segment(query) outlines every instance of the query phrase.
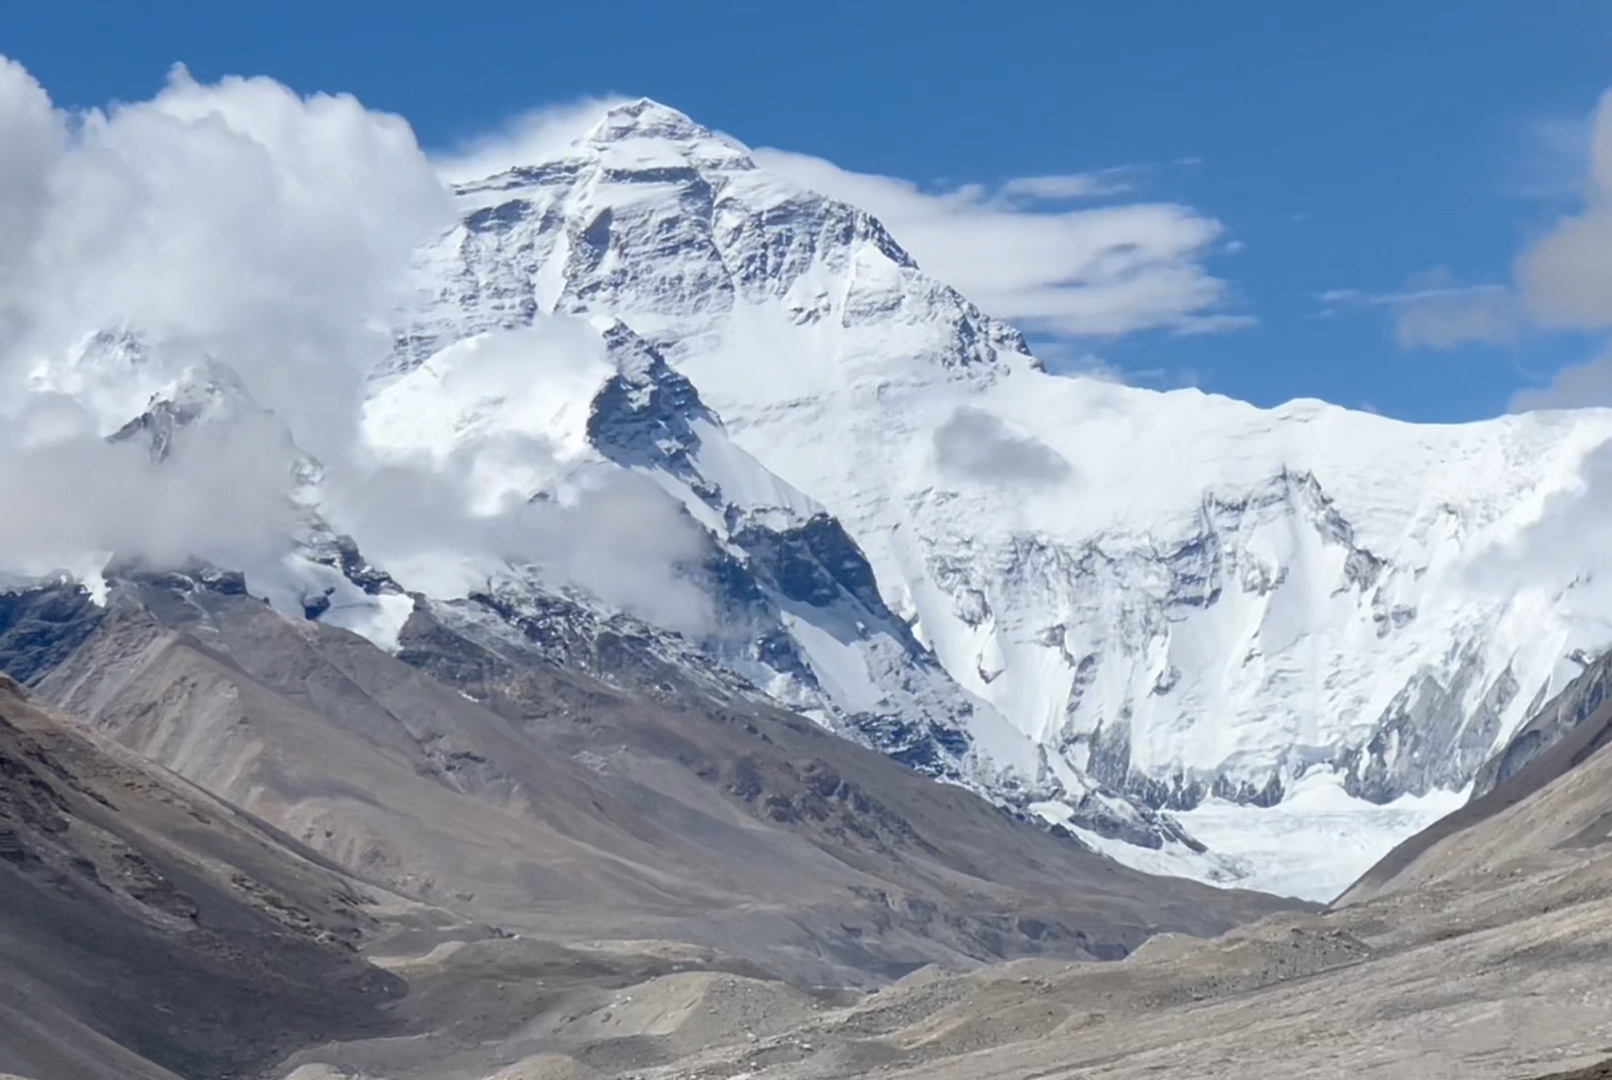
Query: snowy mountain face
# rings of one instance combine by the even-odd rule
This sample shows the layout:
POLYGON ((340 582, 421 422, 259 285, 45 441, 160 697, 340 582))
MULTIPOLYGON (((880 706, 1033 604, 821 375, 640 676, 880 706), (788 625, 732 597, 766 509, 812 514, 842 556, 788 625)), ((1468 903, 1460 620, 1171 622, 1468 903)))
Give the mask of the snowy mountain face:
MULTIPOLYGON (((556 316, 599 320, 609 361, 551 438, 653 478, 710 532, 714 566, 743 568, 713 585, 726 619, 747 606, 758 632, 731 662, 781 698, 941 774, 967 779, 1101 842, 1100 830, 1068 813, 1092 792, 1123 793, 1133 806, 1194 814, 1220 806, 1279 807, 1321 775, 1361 812, 1465 787, 1482 761, 1578 669, 1567 655, 1612 644, 1594 568, 1531 555, 1578 490, 1585 459, 1612 435, 1612 417, 1600 412, 1520 415, 1474 425, 1423 428, 1301 400, 1270 412, 1190 390, 1163 394, 1044 372, 1019 335, 929 277, 869 215, 766 174, 742 147, 653 102, 616 107, 564 155, 459 187, 463 221, 420 258, 421 302, 377 384, 381 412, 446 359, 556 316)), ((471 430, 513 422, 492 396, 451 422, 397 406, 391 430, 471 430)), ((1214 865, 1184 856, 1181 871, 1213 874, 1214 865)), ((523 379, 553 363, 534 355, 523 379)))
MULTIPOLYGON (((404 457, 421 453, 475 460, 478 497, 488 505, 510 490, 564 500, 569 485, 585 487, 602 466, 648 480, 700 530, 701 543, 686 554, 679 573, 700 588, 710 607, 707 624, 683 630, 706 664, 731 673, 761 693, 929 775, 974 787, 1022 809, 1037 799, 1057 804, 1064 816, 1157 848, 1180 833, 1170 823, 1082 783, 1067 786, 1046 775, 1040 748, 984 701, 962 689, 885 603, 874 573, 861 550, 832 515, 740 449, 688 379, 669 365, 658 349, 619 321, 597 320, 592 342, 575 338, 579 323, 536 315, 547 332, 534 338, 483 331, 444 348, 375 392, 366 415, 368 445, 404 457), (519 383, 487 382, 488 369, 503 362, 490 356, 514 344, 519 383), (512 440, 541 440, 547 457, 534 474, 531 452, 506 457, 500 449, 512 440)), ((487 565, 477 571, 496 584, 471 594, 520 629, 553 604, 553 580, 506 565, 487 565)), ((453 586, 424 581, 421 590, 445 598, 453 586)), ((587 630, 565 635, 584 640, 587 630)))
POLYGON ((387 495, 381 472, 344 481, 300 450, 221 362, 157 363, 136 333, 100 333, 70 362, 34 373, 35 387, 83 402, 115 442, 137 441, 161 469, 207 454, 207 440, 252 424, 284 482, 288 542, 197 573, 210 587, 247 589, 288 615, 338 624, 395 651, 410 614, 424 613, 468 639, 640 681, 661 664, 719 692, 771 699, 940 780, 962 784, 1138 867, 1325 898, 1451 803, 1533 712, 1612 642, 1612 599, 1595 545, 1571 542, 1574 509, 1591 499, 1612 413, 1529 414, 1466 426, 1420 427, 1304 401, 1269 411, 1188 390, 1165 394, 1046 373, 1020 335, 928 276, 872 216, 766 174, 744 148, 651 101, 614 107, 565 154, 458 187, 462 220, 418 257, 419 298, 371 383, 359 440, 369 468, 407 467, 408 485, 387 495), (416 502, 415 517, 377 529, 357 487, 372 502, 416 502), (602 532, 627 546, 604 561, 589 549, 602 532))

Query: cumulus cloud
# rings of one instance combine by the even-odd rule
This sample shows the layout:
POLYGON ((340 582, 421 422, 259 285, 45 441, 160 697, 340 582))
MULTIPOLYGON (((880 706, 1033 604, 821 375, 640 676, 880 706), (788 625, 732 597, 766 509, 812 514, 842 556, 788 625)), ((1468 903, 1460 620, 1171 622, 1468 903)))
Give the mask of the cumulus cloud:
POLYGON ((943 470, 969 479, 993 483, 1053 484, 1073 476, 1071 465, 1049 446, 1032 437, 1015 433, 999 418, 979 408, 962 406, 935 433, 933 439, 937 462, 943 470))
POLYGON ((1233 323, 1218 321, 1231 298, 1228 284, 1209 273, 1204 263, 1224 230, 1220 223, 1186 206, 1169 203, 1136 203, 1077 209, 1051 209, 1039 203, 1050 193, 1064 199, 1101 190, 1097 179, 1072 177, 1020 178, 992 188, 974 185, 928 192, 909 180, 847 171, 821 158, 776 149, 755 150, 757 163, 807 188, 861 207, 880 219, 925 270, 954 287, 993 315, 1020 323, 1033 332, 1080 337, 1107 337, 1160 327, 1178 330, 1229 329, 1248 324, 1246 316, 1233 323))
POLYGON ((698 583, 698 565, 710 552, 709 539, 673 499, 646 478, 602 465, 565 469, 544 438, 503 433, 428 462, 422 459, 376 463, 329 478, 323 506, 333 521, 354 538, 370 559, 385 567, 407 588, 439 596, 462 596, 505 574, 533 571, 546 583, 578 586, 609 604, 658 625, 692 635, 707 633, 713 619, 708 597, 698 583), (534 497, 506 489, 498 505, 477 498, 479 472, 488 456, 566 475, 564 482, 534 497))
POLYGON ((87 332, 138 326, 159 361, 170 341, 185 341, 227 359, 261 402, 285 416, 299 440, 315 452, 333 457, 350 434, 363 373, 389 346, 384 327, 400 298, 409 254, 433 231, 451 221, 451 202, 404 120, 367 110, 349 96, 300 97, 272 80, 231 78, 205 86, 177 68, 154 99, 70 116, 52 107, 42 90, 14 64, 0 78, 0 137, 6 138, 3 221, 29 221, 22 244, 9 244, 0 305, 10 330, 0 363, 14 394, 23 377, 68 361, 87 332))
POLYGON ((366 110, 350 97, 299 96, 271 80, 230 78, 204 86, 178 67, 153 99, 69 115, 20 65, 0 59, 0 352, 0 556, 12 570, 114 553, 171 563, 191 554, 238 566, 283 549, 293 513, 287 423, 304 447, 339 459, 357 432, 357 404, 364 371, 390 347, 384 321, 398 302, 408 258, 419 242, 451 219, 451 202, 404 120, 366 110), (279 415, 247 407, 224 428, 202 425, 177 437, 173 455, 159 466, 136 444, 107 444, 100 437, 144 409, 149 396, 213 356, 225 357, 259 401, 279 415))
MULTIPOLYGON (((472 504, 467 461, 441 468, 376 466, 362 444, 360 407, 365 375, 391 348, 390 328, 416 248, 454 220, 451 197, 404 119, 366 109, 350 96, 298 95, 270 79, 233 77, 203 85, 178 67, 153 99, 69 115, 19 65, 0 60, 0 353, 0 567, 9 574, 69 569, 90 575, 112 554, 170 566, 196 556, 235 570, 277 566, 290 550, 302 512, 294 466, 304 448, 325 464, 323 511, 376 546, 375 560, 498 559, 530 567, 672 626, 693 626, 704 617, 695 588, 673 584, 668 565, 695 552, 702 537, 661 492, 633 477, 578 473, 555 498, 531 503, 529 490, 489 514, 472 504), (179 426, 158 462, 147 430, 120 442, 104 438, 162 394, 215 408, 207 420, 179 426)), ((515 131, 538 154, 550 128, 525 124, 515 131)), ((552 450, 538 441, 504 450, 541 459, 552 450)))

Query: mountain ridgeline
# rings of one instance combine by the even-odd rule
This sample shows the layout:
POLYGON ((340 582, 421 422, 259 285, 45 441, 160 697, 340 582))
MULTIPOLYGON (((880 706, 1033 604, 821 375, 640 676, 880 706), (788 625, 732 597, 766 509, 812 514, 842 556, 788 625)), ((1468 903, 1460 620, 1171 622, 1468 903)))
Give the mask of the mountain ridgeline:
MULTIPOLYGON (((136 329, 98 330, 73 370, 152 390, 140 415, 105 418, 113 443, 166 471, 251 428, 288 483, 284 537, 233 562, 115 555, 100 574, 12 581, 0 602, 0 961, 17 976, 0 989, 0 1069, 31 1077, 557 1080, 890 1076, 1245 1075, 1280 1052, 1303 1074, 1394 1075, 1433 1022, 1473 1025, 1501 1005, 1527 1015, 1538 1049, 1608 1022, 1586 991, 1558 1018, 1539 1005, 1563 965, 1575 994, 1606 948, 1594 928, 1607 809, 1600 782, 1612 673, 1596 596, 1603 552, 1557 542, 1595 491, 1583 479, 1612 425, 1605 411, 1524 414, 1478 424, 1422 427, 1303 400, 1270 411, 1191 390, 1161 393, 1047 371, 1023 336, 930 275, 875 217, 763 169, 745 147, 654 101, 611 106, 562 153, 456 187, 460 221, 416 254, 416 302, 366 383, 359 438, 366 458, 414 473, 423 516, 440 484, 479 512, 430 532, 428 557, 408 556, 344 500, 342 462, 316 461, 220 357, 171 361, 136 329), (1250 833, 1309 814, 1320 783, 1352 813, 1473 786, 1466 807, 1394 849, 1329 910, 1234 887, 1262 869, 1192 835, 1191 813, 1219 808, 1250 833), (1387 1049, 1343 1047, 1344 1026, 1370 1021, 1387 1049), (1436 995, 1425 955, 1447 963, 1463 994, 1436 995)), ((1326 847, 1293 827, 1267 859, 1321 874, 1326 847)), ((1499 1048, 1478 1064, 1513 1076, 1546 1060, 1499 1048)), ((1472 1056, 1430 1035, 1429 1072, 1472 1056)), ((1601 1049, 1578 1035, 1552 1064, 1583 1065, 1601 1049)))

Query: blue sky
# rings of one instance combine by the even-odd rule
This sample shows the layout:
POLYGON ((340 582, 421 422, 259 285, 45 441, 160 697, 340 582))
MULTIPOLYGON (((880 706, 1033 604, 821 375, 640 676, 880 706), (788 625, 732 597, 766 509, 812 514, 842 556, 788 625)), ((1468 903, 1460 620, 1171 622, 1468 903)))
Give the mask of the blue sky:
POLYGON ((1309 395, 1416 420, 1461 420, 1503 412, 1519 390, 1546 385, 1563 366, 1591 360, 1605 348, 1598 316, 1537 320, 1509 288, 1514 260, 1581 204, 1593 109, 1612 78, 1612 6, 1569 0, 1308 5, 1278 2, 980 3, 821 2, 789 6, 753 3, 477 4, 282 3, 251 6, 72 1, 8 9, 0 50, 24 64, 63 106, 148 98, 176 60, 206 81, 230 73, 271 75, 299 91, 351 91, 369 106, 405 114, 427 148, 448 148, 529 109, 609 93, 653 96, 749 143, 828 159, 847 171, 902 178, 936 194, 974 183, 1000 194, 1009 178, 1080 175, 1120 166, 1126 190, 1082 201, 1083 206, 1175 201, 1225 229, 1197 255, 1221 289, 1207 314, 1246 317, 1255 324, 1208 335, 1152 330, 1050 346, 1060 358, 1090 353, 1132 381, 1168 386, 1187 381, 1263 404, 1309 395), (1434 331, 1403 333, 1406 313, 1431 315, 1434 331))

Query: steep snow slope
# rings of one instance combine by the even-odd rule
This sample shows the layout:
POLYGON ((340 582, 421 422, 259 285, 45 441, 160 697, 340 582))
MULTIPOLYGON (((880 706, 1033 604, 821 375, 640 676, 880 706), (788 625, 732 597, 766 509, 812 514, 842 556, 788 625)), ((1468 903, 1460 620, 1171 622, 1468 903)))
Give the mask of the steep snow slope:
POLYGON ((1593 450, 1612 436, 1612 415, 1602 412, 1534 414, 1463 426, 1422 428, 1301 400, 1271 412, 1189 390, 1166 394, 1044 373, 1019 336, 925 274, 871 216, 765 174, 740 146, 651 101, 616 107, 566 154, 461 187, 464 221, 422 257, 423 302, 387 373, 393 377, 454 343, 556 312, 619 318, 692 382, 739 449, 832 514, 869 559, 881 600, 957 681, 1047 752, 1050 774, 1075 787, 1089 777, 1157 807, 1191 809, 1206 799, 1275 804, 1302 774, 1333 770, 1349 795, 1378 802, 1463 786, 1498 743, 1577 669, 1566 655, 1612 642, 1592 563, 1538 555, 1593 450))
MULTIPOLYGON (((536 316, 529 330, 483 332, 448 346, 377 391, 369 402, 365 426, 367 445, 399 461, 427 459, 429 469, 458 470, 471 487, 470 500, 489 516, 537 496, 561 504, 584 498, 601 483, 620 483, 621 470, 647 480, 684 510, 703 541, 685 554, 677 576, 701 588, 710 608, 700 625, 680 627, 709 662, 742 676, 772 698, 928 774, 967 784, 1021 809, 1036 799, 1054 807, 1061 822, 1155 848, 1191 852, 1190 843, 1171 822, 1096 788, 1077 773, 1053 773, 1039 744, 977 696, 960 688, 906 624, 887 608, 863 554, 832 515, 739 448, 687 379, 668 366, 658 351, 618 320, 536 316)), ((386 562, 403 586, 446 600, 490 590, 496 609, 517 620, 555 591, 554 576, 523 562, 517 553, 454 563, 448 575, 438 557, 419 567, 386 562)))
MULTIPOLYGON (((374 396, 365 416, 364 445, 384 463, 404 464, 403 488, 364 498, 421 503, 401 526, 383 524, 378 534, 363 507, 352 514, 354 489, 368 486, 362 462, 342 461, 334 474, 298 448, 281 420, 261 407, 227 365, 205 356, 186 363, 130 333, 97 336, 78 361, 47 372, 102 421, 149 389, 145 410, 107 436, 112 445, 144 450, 158 474, 183 488, 198 465, 232 444, 247 446, 265 495, 267 542, 250 550, 194 551, 198 565, 178 568, 267 600, 283 613, 350 628, 391 650, 419 595, 460 605, 445 609, 506 622, 520 633, 559 634, 580 662, 595 637, 614 632, 613 601, 653 599, 649 615, 687 639, 639 627, 663 662, 704 672, 706 682, 782 702, 931 776, 962 783, 1021 808, 1033 798, 1055 805, 1062 820, 1155 847, 1190 845, 1171 823, 1109 794, 1046 776, 1041 749, 1007 720, 958 686, 883 603, 864 557, 833 518, 730 442, 720 420, 652 347, 619 322, 546 318, 524 331, 485 334, 451 345, 374 396), (586 546, 606 538, 600 530, 670 531, 683 565, 632 569, 630 549, 589 568, 586 546), (330 515, 359 527, 365 548, 330 525, 330 515), (699 611, 676 611, 668 596, 697 596, 699 611), (565 522, 568 511, 601 518, 580 530, 565 522), (600 578, 645 575, 634 590, 600 578), (648 498, 681 508, 659 514, 648 498)), ((651 564, 666 552, 665 538, 649 537, 640 549, 651 564)))

